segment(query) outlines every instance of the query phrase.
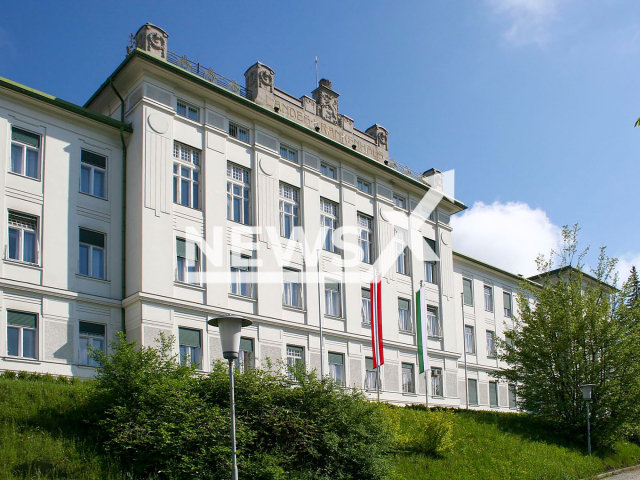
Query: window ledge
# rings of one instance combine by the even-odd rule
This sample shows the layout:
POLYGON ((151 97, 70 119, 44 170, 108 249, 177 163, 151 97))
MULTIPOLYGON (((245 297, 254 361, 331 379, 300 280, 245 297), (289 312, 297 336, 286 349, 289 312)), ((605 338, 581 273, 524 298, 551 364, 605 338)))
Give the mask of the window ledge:
MULTIPOLYGON (((187 209, 190 211, 202 212, 202 208, 198 208, 187 205, 183 205, 183 204, 177 202, 173 202, 174 207, 175 206, 178 206, 182 208, 187 209)), ((100 197, 95 197, 98 198, 100 197)))
POLYGON ((416 333, 412 331, 403 330, 399 330, 399 334, 400 333, 407 335, 413 335, 416 333))
POLYGON ((301 307, 297 307, 286 305, 282 305, 282 308, 285 310, 301 313, 306 313, 306 309, 305 309, 301 307))
POLYGON ((201 127, 203 126, 203 123, 189 118, 181 115, 176 112, 174 117, 176 120, 183 121, 194 126, 201 127))
POLYGON ((5 262, 10 264, 17 265, 28 268, 36 270, 42 271, 43 267, 40 265, 36 263, 31 263, 9 258, 4 258, 5 262))
POLYGON ((82 364, 77 364, 76 367, 82 369, 90 370, 95 371, 96 368, 98 368, 93 366, 82 364))
POLYGON ((8 173, 15 176, 30 179, 38 182, 42 182, 40 178, 36 178, 25 175, 11 171, 10 169, 7 173, 8 173))
POLYGON ((89 276, 76 273, 76 277, 80 279, 88 280, 103 284, 111 284, 110 280, 103 279, 89 276))
POLYGON ((34 359, 22 357, 10 356, 6 356, 2 358, 7 361, 16 361, 16 362, 32 364, 36 365, 40 365, 41 363, 38 359, 34 359))
MULTIPOLYGON (((323 175, 320 171, 320 177, 336 184, 337 185, 341 184, 340 183, 340 182, 337 178, 335 179, 330 177, 326 175, 323 175)), ((337 171, 337 167, 335 167, 336 169, 337 171)))
POLYGON ((246 296, 230 293, 228 293, 228 297, 233 298, 249 301, 253 302, 257 302, 257 299, 253 297, 246 296))
POLYGON ((344 318, 340 316, 336 316, 325 314, 324 317, 327 318, 336 320, 345 321, 345 319, 344 318))
POLYGON ((177 280, 174 280, 174 286, 182 287, 185 288, 197 291, 201 291, 202 292, 206 291, 206 288, 200 285, 188 283, 186 282, 181 282, 177 280))
POLYGON ((91 194, 86 192, 79 191, 80 194, 83 195, 100 200, 108 202, 108 198, 104 197, 100 197, 96 195, 91 194))
POLYGON ((371 328, 371 322, 366 323, 362 322, 361 321, 361 326, 367 328, 371 328))
POLYGON ((404 396, 413 397, 417 397, 418 395, 418 394, 411 392, 403 392, 402 395, 404 396))
POLYGON ((443 340, 443 335, 428 335, 428 339, 436 340, 440 341, 443 340))
POLYGON ((238 144, 242 146, 253 146, 253 144, 249 142, 246 142, 230 135, 228 131, 226 131, 228 140, 238 144))

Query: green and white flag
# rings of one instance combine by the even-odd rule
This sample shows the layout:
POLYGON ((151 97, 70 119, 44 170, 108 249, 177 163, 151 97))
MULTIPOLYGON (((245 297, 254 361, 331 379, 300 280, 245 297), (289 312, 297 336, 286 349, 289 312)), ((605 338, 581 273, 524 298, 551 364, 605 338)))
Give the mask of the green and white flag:
POLYGON ((426 298, 426 287, 424 284, 416 294, 416 314, 417 336, 418 350, 419 368, 419 372, 423 373, 427 371, 428 367, 427 338, 428 339, 427 315, 426 298))

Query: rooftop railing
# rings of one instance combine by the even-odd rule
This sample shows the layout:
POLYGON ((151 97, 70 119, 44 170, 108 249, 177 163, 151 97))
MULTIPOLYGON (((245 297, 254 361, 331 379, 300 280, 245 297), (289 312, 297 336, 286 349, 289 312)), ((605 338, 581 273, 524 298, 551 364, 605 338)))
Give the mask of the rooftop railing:
POLYGON ((181 56, 173 52, 168 52, 167 61, 194 74, 199 76, 212 83, 220 86, 247 99, 252 99, 249 93, 244 87, 240 86, 237 82, 217 73, 210 68, 205 67, 196 62, 191 61, 185 56, 181 56))

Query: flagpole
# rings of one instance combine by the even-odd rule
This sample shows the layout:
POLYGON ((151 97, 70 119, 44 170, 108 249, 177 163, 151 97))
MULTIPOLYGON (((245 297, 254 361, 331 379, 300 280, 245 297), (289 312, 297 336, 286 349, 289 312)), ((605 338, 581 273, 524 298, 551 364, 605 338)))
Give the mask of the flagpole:
POLYGON ((377 387, 377 401, 379 404, 380 400, 380 365, 378 365, 376 369, 377 377, 377 383, 376 381, 377 387))
POLYGON ((324 376, 324 353, 323 330, 323 317, 322 313, 321 290, 321 285, 320 278, 321 280, 320 267, 320 251, 318 248, 317 253, 317 266, 318 288, 318 300, 319 324, 320 346, 321 361, 320 364, 320 375, 322 379, 324 376))
POLYGON ((465 384, 466 402, 466 409, 469 409, 469 403, 468 380, 467 357, 466 351, 465 336, 465 330, 464 307, 464 291, 461 294, 461 305, 463 333, 463 341, 462 343, 464 355, 465 384))
MULTIPOLYGON (((429 409, 428 392, 428 370, 426 367, 428 364, 428 360, 424 361, 425 371, 424 370, 425 380, 425 405, 427 409, 429 409)), ((420 300, 420 309, 425 300, 422 298, 422 294, 423 280, 420 280, 420 291, 421 295, 419 296, 420 300)), ((423 345, 423 356, 428 356, 428 350, 427 345, 423 345)), ((421 319, 422 322, 422 316, 425 312, 420 311, 421 319)))

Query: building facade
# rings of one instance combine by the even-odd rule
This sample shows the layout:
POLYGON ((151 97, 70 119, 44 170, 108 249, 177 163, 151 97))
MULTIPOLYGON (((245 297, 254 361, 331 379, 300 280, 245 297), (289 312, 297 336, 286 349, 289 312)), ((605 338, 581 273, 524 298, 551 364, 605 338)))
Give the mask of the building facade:
POLYGON ((181 361, 194 363, 205 373, 222 355, 218 333, 206 320, 219 315, 240 313, 254 322, 243 330, 241 367, 301 363, 348 386, 356 386, 388 402, 505 409, 515 408, 515 390, 491 376, 501 365, 496 356, 496 340, 512 327, 516 309, 515 298, 521 278, 453 251, 451 217, 467 207, 445 194, 443 173, 433 168, 419 175, 389 157, 389 131, 377 124, 363 131, 338 109, 338 95, 324 78, 310 96, 295 97, 277 88, 275 72, 259 62, 245 72, 245 87, 168 50, 168 34, 149 23, 139 30, 126 58, 82 108, 7 81, 0 83, 0 172, 5 188, 2 197, 4 254, 1 270, 0 368, 89 377, 94 371, 87 347, 106 349, 118 330, 142 345, 154 345, 161 332, 174 336, 181 361), (369 283, 375 274, 382 275, 382 312, 385 361, 379 379, 372 367, 369 283), (425 375, 418 372, 414 296, 424 283, 427 294, 429 368, 425 375))

